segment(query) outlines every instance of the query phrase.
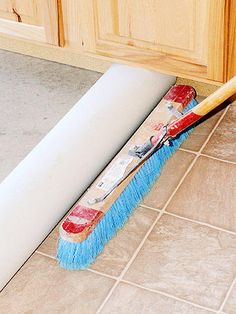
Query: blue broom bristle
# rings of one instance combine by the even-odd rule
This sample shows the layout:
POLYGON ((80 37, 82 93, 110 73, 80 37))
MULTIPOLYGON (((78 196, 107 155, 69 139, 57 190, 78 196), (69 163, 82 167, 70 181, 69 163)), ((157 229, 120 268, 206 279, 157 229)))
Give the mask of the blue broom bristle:
MULTIPOLYGON (((114 203, 95 228, 91 234, 83 242, 73 243, 60 238, 58 244, 57 258, 61 267, 72 270, 81 269, 86 269, 90 264, 94 262, 96 258, 103 250, 107 242, 121 229, 135 209, 150 190, 159 176, 165 163, 180 146, 192 131, 193 127, 190 127, 180 134, 170 142, 170 146, 164 145, 158 150, 146 161, 114 203)), ((189 105, 185 108, 184 113, 185 113, 191 109, 197 104, 196 100, 192 100, 189 105)))

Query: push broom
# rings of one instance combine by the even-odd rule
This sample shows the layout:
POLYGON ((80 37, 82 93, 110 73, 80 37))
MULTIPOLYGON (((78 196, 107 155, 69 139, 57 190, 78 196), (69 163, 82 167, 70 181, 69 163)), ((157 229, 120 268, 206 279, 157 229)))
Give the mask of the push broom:
POLYGON ((195 92, 192 87, 184 85, 174 85, 130 140, 81 198, 78 200, 60 226, 60 238, 58 244, 57 258, 61 266, 67 269, 83 269, 89 266, 103 250, 105 245, 125 223, 134 210, 153 185, 160 174, 165 163, 180 146, 187 137, 195 123, 222 103, 236 92, 236 76, 211 95, 198 104, 195 99, 195 92))

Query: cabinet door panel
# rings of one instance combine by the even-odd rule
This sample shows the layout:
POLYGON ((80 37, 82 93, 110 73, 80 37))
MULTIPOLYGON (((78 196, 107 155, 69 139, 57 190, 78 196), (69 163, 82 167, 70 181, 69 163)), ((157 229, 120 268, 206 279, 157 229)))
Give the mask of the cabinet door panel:
POLYGON ((58 45, 58 23, 57 0, 0 0, 0 33, 25 38, 27 39, 40 41, 51 44, 58 45))
POLYGON ((218 81, 222 81, 224 76, 223 67, 223 55, 225 16, 225 0, 89 0, 92 13, 88 11, 81 18, 85 20, 89 18, 92 25, 94 22, 94 33, 89 38, 93 38, 94 44, 89 44, 90 52, 106 57, 129 62, 133 62, 148 67, 178 74, 184 74, 218 81))
POLYGON ((119 0, 111 1, 97 0, 96 10, 97 22, 97 30, 99 39, 106 41, 110 41, 143 49, 150 49, 150 50, 169 54, 174 53, 179 56, 182 56, 200 64, 206 64, 207 53, 207 48, 200 39, 203 37, 203 25, 202 21, 206 21, 207 3, 205 0, 201 1, 192 0, 182 1, 164 0, 166 1, 148 0, 119 0))

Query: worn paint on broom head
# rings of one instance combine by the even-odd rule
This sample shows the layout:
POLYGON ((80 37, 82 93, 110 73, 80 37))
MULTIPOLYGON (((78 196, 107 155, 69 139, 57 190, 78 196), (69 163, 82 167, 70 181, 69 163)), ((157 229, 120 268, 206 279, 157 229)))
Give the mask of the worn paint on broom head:
MULTIPOLYGON (((159 176, 166 161, 179 147, 186 138, 191 130, 189 127, 236 92, 236 77, 235 77, 213 94, 204 100, 198 106, 194 98, 194 91, 191 87, 185 86, 176 86, 172 88, 135 134, 124 148, 112 162, 105 171, 95 182, 87 193, 75 204, 70 213, 63 223, 60 229, 61 237, 59 241, 57 257, 61 266, 70 269, 80 269, 87 268, 103 250, 104 246, 116 233, 124 224, 143 198, 153 185, 159 176), (95 204, 92 208, 88 207, 88 202, 91 197, 96 197, 103 193, 99 189, 104 182, 107 175, 119 158, 124 158, 123 154, 124 152, 127 160, 130 145, 141 143, 148 138, 153 135, 154 131, 162 129, 163 125, 167 125, 166 137, 163 141, 171 139, 170 146, 163 145, 154 153, 150 157, 150 158, 119 186, 115 189, 111 195, 100 204, 95 204), (175 109, 181 110, 181 103, 185 108, 183 111, 184 115, 179 118, 172 121, 173 117, 169 112, 169 117, 166 110, 170 100, 172 101, 175 109), (177 96, 181 93, 181 97, 177 96)), ((131 165, 135 160, 130 161, 131 165)))

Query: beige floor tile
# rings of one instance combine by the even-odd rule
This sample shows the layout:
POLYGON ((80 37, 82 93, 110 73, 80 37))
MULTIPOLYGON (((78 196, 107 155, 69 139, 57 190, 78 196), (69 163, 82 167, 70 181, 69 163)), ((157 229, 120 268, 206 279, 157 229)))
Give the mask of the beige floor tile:
POLYGON ((236 314, 236 284, 235 284, 224 307, 224 309, 223 309, 225 313, 230 314, 236 314))
MULTIPOLYGON (((109 243, 105 246, 104 251, 97 259, 91 267, 92 269, 114 276, 119 276, 122 271, 130 259, 135 250, 152 224, 156 218, 158 214, 157 212, 147 209, 139 207, 135 211, 128 221, 125 225, 109 243)), ((39 248, 38 251, 45 253, 54 257, 56 256, 56 250, 58 235, 58 226, 49 236, 39 248)))
POLYGON ((57 313, 64 314, 85 314, 94 313, 100 305, 106 296, 108 292, 114 283, 112 279, 101 276, 88 271, 66 271, 60 268, 55 261, 39 254, 34 254, 0 294, 0 314, 20 314, 24 313, 41 314, 57 313))
POLYGON ((193 160, 196 155, 188 153, 181 151, 176 151, 173 156, 169 159, 165 165, 161 175, 158 179, 156 183, 153 187, 149 194, 144 198, 143 204, 155 208, 162 208, 173 192, 176 186, 179 182, 186 171, 190 164, 193 160))
POLYGON ((116 289, 113 294, 110 298, 101 312, 103 314, 131 314, 129 313, 152 314, 160 313, 167 314, 171 314, 175 313, 182 314, 209 314, 213 312, 202 309, 159 294, 144 290, 137 287, 133 286, 123 283, 121 283, 116 289))
POLYGON ((55 258, 56 257, 57 249, 57 244, 59 237, 59 227, 60 223, 59 223, 38 248, 37 251, 41 252, 55 258))
POLYGON ((181 146, 181 148, 182 148, 194 151, 199 151, 209 135, 209 134, 212 130, 216 124, 223 113, 225 108, 224 106, 222 107, 220 111, 212 115, 207 116, 199 125, 195 127, 193 131, 186 140, 181 146))
POLYGON ((192 170, 185 179, 168 206, 167 211, 196 220, 211 224, 229 230, 236 232, 236 165, 223 162, 204 157, 200 157, 194 166, 192 170))
POLYGON ((91 268, 104 273, 114 276, 119 276, 122 271, 128 263, 134 252, 153 223, 157 217, 159 213, 148 209, 141 208, 137 208, 134 213, 129 220, 113 239, 106 245, 103 253, 98 257, 96 261, 91 268))
POLYGON ((141 250, 125 276, 125 279, 148 288, 159 290, 206 307, 214 309, 218 309, 223 301, 224 297, 230 286, 236 273, 236 236, 194 223, 189 222, 172 216, 164 215, 157 224, 149 236, 141 250))
POLYGON ((207 154, 211 156, 227 160, 236 162, 236 106, 230 106, 230 108, 210 139, 203 151, 203 153, 207 154))

